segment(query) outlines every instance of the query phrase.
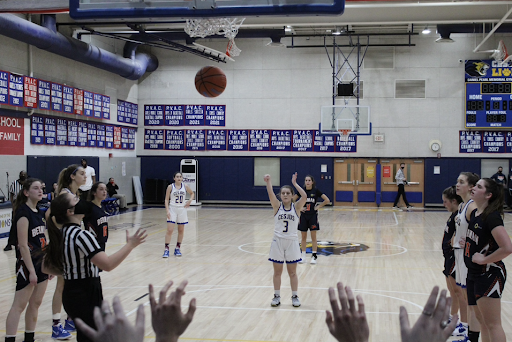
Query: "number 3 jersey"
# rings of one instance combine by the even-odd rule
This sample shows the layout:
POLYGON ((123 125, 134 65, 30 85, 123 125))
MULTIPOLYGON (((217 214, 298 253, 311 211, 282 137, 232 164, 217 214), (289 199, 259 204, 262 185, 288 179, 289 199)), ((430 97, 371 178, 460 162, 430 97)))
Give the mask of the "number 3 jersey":
POLYGON ((282 202, 277 212, 274 217, 275 226, 274 230, 275 236, 286 239, 298 239, 297 231, 298 231, 299 220, 299 216, 296 212, 294 203, 291 203, 291 207, 289 211, 285 209, 282 202))
POLYGON ((170 185, 172 186, 172 190, 170 196, 170 201, 169 205, 171 206, 178 207, 184 207, 186 200, 185 202, 186 191, 185 184, 183 184, 182 182, 180 190, 175 187, 175 182, 170 185))

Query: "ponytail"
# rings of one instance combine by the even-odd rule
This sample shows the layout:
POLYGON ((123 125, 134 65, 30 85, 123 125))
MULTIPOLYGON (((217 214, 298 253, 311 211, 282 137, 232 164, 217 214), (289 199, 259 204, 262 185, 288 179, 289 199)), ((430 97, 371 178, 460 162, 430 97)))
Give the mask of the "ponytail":
POLYGON ((57 224, 63 224, 68 222, 67 211, 70 205, 70 194, 61 194, 51 201, 50 210, 50 214, 47 223, 48 234, 50 242, 45 248, 44 251, 45 256, 44 258, 45 266, 51 269, 57 270, 60 273, 64 273, 64 266, 63 253, 64 245, 62 231, 57 226, 57 224))

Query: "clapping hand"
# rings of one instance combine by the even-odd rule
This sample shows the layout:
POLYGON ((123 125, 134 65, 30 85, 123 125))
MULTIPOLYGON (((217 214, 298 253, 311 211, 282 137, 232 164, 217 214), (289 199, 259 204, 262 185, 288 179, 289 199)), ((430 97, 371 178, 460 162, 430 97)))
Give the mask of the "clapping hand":
POLYGON ((364 304, 361 296, 357 296, 358 308, 356 309, 354 296, 349 286, 344 288, 342 282, 337 283, 339 301, 341 305, 341 310, 338 304, 334 289, 332 287, 328 290, 332 311, 326 311, 326 323, 331 334, 340 342, 367 342, 369 339, 369 328, 365 313, 364 304))
POLYGON ((144 309, 142 305, 138 307, 135 326, 132 326, 128 320, 118 297, 116 296, 113 301, 114 314, 110 311, 110 307, 107 301, 103 301, 101 311, 99 307, 95 307, 94 312, 94 319, 97 330, 92 328, 79 318, 74 319, 78 328, 88 337, 95 342, 142 342, 144 339, 144 332, 145 318, 144 309))
POLYGON ((185 294, 184 290, 188 281, 183 281, 174 292, 167 297, 167 293, 174 281, 169 281, 160 291, 158 303, 155 299, 153 286, 150 283, 149 289, 152 318, 152 324, 156 337, 156 342, 177 342, 179 337, 184 332, 192 320, 196 309, 196 299, 194 298, 190 301, 189 308, 185 315, 181 309, 181 297, 185 294))
POLYGON ((452 321, 448 325, 448 320, 451 304, 451 298, 446 298, 446 290, 442 290, 436 306, 436 299, 439 292, 439 287, 435 286, 432 291, 420 316, 412 328, 410 326, 407 311, 402 305, 400 308, 400 315, 401 337, 401 342, 444 342, 450 337, 456 326, 458 318, 456 315, 452 317, 452 321))

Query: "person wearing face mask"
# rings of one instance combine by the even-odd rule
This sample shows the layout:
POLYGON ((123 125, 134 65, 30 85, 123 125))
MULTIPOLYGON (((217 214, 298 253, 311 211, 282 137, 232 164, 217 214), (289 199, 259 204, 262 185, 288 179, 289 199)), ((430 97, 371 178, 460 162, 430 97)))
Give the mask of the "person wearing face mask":
POLYGON ((407 200, 404 188, 404 185, 408 183, 405 176, 403 171, 405 167, 405 163, 401 163, 400 168, 397 172, 395 177, 398 188, 397 196, 396 196, 393 207, 395 209, 399 209, 398 204, 400 197, 401 195, 407 208, 412 208, 412 207, 407 200))
MULTIPOLYGON (((11 203, 15 202, 17 195, 22 189, 24 183, 27 178, 27 172, 23 170, 19 172, 19 179, 12 182, 9 191, 9 195, 11 203)), ((14 242, 16 233, 13 229, 14 225, 11 225, 11 230, 9 234, 8 241, 4 251, 10 251, 15 244, 14 242)), ((11 217, 14 218, 14 211, 11 217)))
POLYGON ((490 178, 495 181, 498 185, 501 185, 501 187, 505 201, 508 202, 508 197, 506 193, 507 185, 507 179, 505 175, 504 173, 503 175, 503 168, 504 167, 500 166, 498 168, 498 172, 491 176, 490 178))

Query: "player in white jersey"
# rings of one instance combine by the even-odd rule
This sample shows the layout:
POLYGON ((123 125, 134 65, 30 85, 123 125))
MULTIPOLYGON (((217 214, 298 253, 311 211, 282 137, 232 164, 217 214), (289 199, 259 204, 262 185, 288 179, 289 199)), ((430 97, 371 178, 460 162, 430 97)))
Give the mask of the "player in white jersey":
POLYGON ((466 287, 466 282, 468 270, 464 261, 464 248, 465 240, 471 213, 476 207, 475 203, 471 200, 471 191, 480 178, 478 175, 470 172, 461 172, 457 179, 456 190, 456 194, 462 198, 463 202, 459 205, 458 214, 456 218, 456 229, 452 244, 454 250, 456 274, 456 284, 464 290, 458 291, 460 310, 460 322, 454 332, 453 336, 464 336, 463 341, 468 339, 469 328, 473 331, 480 331, 480 325, 474 314, 468 311, 468 301, 466 287))
POLYGON ((292 177, 292 184, 297 190, 301 197, 295 204, 293 200, 294 191, 292 187, 288 185, 281 187, 280 192, 280 202, 273 191, 270 174, 265 175, 264 180, 266 183, 267 192, 274 211, 274 235, 269 254, 269 260, 273 262, 274 274, 273 276, 274 296, 270 306, 276 306, 280 305, 280 297, 281 277, 285 261, 287 266, 287 271, 289 275, 292 291, 292 304, 295 308, 301 305, 298 296, 298 279, 296 271, 297 267, 297 262, 301 261, 301 255, 297 232, 300 219, 300 213, 307 199, 306 193, 297 183, 297 172, 292 177))
POLYGON ((165 206, 167 214, 167 231, 165 237, 165 246, 163 258, 169 258, 169 246, 173 231, 176 224, 178 225, 178 235, 176 247, 173 254, 178 257, 182 257, 181 248, 181 244, 183 240, 184 232, 184 227, 188 222, 187 209, 194 198, 194 192, 187 185, 183 183, 183 175, 179 172, 175 172, 173 178, 175 182, 169 185, 166 191, 165 202, 165 206), (185 199, 186 193, 190 193, 190 198, 187 202, 185 199))

